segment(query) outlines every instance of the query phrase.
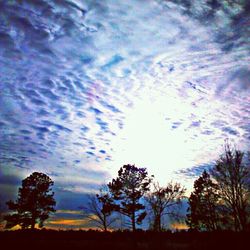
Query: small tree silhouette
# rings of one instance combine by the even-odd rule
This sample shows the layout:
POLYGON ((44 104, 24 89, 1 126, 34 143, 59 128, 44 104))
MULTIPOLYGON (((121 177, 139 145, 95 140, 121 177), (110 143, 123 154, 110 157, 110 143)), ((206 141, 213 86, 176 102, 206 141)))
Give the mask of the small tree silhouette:
POLYGON ((55 211, 54 207, 56 203, 53 197, 54 193, 51 191, 51 187, 54 183, 45 173, 34 172, 28 177, 22 181, 22 186, 19 190, 18 194, 18 198, 16 202, 10 201, 6 203, 11 211, 15 212, 5 216, 5 220, 7 221, 6 228, 11 228, 19 224, 23 229, 29 228, 34 229, 36 224, 38 223, 39 227, 43 227, 44 221, 49 218, 49 214, 55 211))
POLYGON ((86 206, 83 206, 79 208, 83 209, 84 215, 89 221, 102 230, 106 232, 112 225, 117 219, 116 217, 112 216, 112 212, 115 210, 113 204, 113 200, 109 191, 108 187, 104 184, 100 189, 98 194, 94 195, 89 195, 88 198, 88 202, 86 206))
POLYGON ((182 203, 186 189, 183 187, 178 183, 168 183, 166 187, 160 187, 158 183, 154 183, 154 190, 146 196, 146 200, 149 206, 149 210, 151 215, 153 230, 158 231, 162 231, 163 229, 163 217, 166 215, 178 216, 177 207, 181 205, 182 203))
POLYGON ((219 202, 218 187, 210 178, 210 176, 205 170, 200 177, 194 182, 194 190, 191 194, 189 198, 189 207, 187 211, 188 212, 187 217, 187 223, 191 229, 204 230, 211 231, 219 229, 219 202))
MULTIPOLYGON (((4 220, 4 218, 3 213, 2 208, 3 210, 1 201, 0 199, 0 230, 1 230, 3 226, 2 223, 4 220)), ((0 198, 1 200, 1 195, 0 198)))
POLYGON ((113 198, 115 202, 115 206, 116 210, 129 218, 131 223, 132 229, 134 232, 136 229, 136 224, 141 224, 146 215, 145 206, 141 201, 141 199, 145 193, 149 191, 149 188, 152 178, 148 177, 148 174, 145 168, 138 168, 134 165, 128 165, 130 164, 122 166, 118 172, 118 177, 108 184, 108 186, 112 194, 112 198, 113 198))

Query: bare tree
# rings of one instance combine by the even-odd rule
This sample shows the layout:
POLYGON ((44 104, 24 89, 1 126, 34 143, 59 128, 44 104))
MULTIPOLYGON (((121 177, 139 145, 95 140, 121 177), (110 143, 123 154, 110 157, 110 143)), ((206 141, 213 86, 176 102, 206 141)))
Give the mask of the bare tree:
POLYGON ((164 226, 163 225, 163 217, 167 215, 178 216, 177 207, 180 206, 185 193, 186 189, 183 187, 178 183, 174 183, 170 182, 172 183, 168 183, 166 187, 161 187, 158 183, 154 183, 153 186, 154 190, 151 193, 146 196, 146 200, 149 206, 150 215, 152 216, 153 225, 152 225, 154 230, 157 231, 162 231, 164 226))
POLYGON ((93 194, 88 196, 88 202, 86 206, 82 206, 81 209, 82 207, 84 213, 84 217, 88 219, 90 223, 92 223, 98 228, 106 232, 114 223, 117 219, 116 217, 112 216, 113 208, 113 203, 110 194, 106 185, 103 185, 98 194, 93 194))
MULTIPOLYGON (((1 200, 0 201, 0 231, 2 229, 3 225, 4 218, 2 204, 1 205, 1 200)), ((1 196, 0 198, 1 199, 1 196)))
POLYGON ((250 168, 249 163, 244 165, 243 159, 244 153, 236 149, 232 149, 230 145, 226 142, 224 154, 220 156, 219 160, 217 160, 215 167, 211 171, 211 175, 216 181, 219 188, 219 194, 226 208, 229 215, 232 218, 234 230, 237 231, 245 230, 247 226, 248 220, 249 215, 247 210, 250 202, 249 197, 250 192, 249 185, 250 168))

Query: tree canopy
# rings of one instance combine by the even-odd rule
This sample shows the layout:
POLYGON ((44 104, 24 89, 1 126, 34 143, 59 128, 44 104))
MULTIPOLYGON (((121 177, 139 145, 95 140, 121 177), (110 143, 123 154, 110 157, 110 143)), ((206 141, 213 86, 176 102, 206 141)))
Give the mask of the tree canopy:
POLYGON ((189 205, 187 217, 187 223, 192 229, 212 231, 218 229, 219 227, 218 204, 219 198, 218 191, 218 187, 211 179, 209 174, 205 170, 200 177, 194 182, 194 190, 191 194, 189 198, 189 205))
POLYGON ((163 220, 164 216, 167 215, 178 216, 177 210, 177 206, 180 206, 182 201, 183 200, 186 189, 183 187, 178 183, 173 183, 171 182, 166 185, 166 187, 161 187, 158 183, 154 183, 154 190, 151 192, 146 196, 146 200, 149 206, 149 210, 151 214, 151 218, 152 228, 155 231, 161 231, 164 229, 163 220))
POLYGON ((152 179, 148 175, 148 171, 144 168, 139 168, 134 165, 129 164, 122 166, 118 172, 118 177, 109 182, 108 186, 109 188, 116 206, 116 210, 129 218, 131 223, 132 229, 134 232, 136 229, 136 224, 141 224, 146 215, 145 206, 142 201, 142 198, 146 192, 148 192, 150 188, 150 184, 152 179))
POLYGON ((244 161, 244 152, 231 147, 228 143, 225 144, 224 153, 219 158, 210 170, 211 177, 206 171, 194 182, 194 189, 189 198, 189 207, 187 217, 187 222, 190 227, 195 229, 213 231, 219 229, 224 229, 238 231, 244 231, 249 230, 250 220, 250 170, 249 161, 244 161))
POLYGON ((7 221, 6 228, 11 228, 19 224, 23 229, 28 228, 34 229, 37 222, 39 227, 43 227, 44 221, 49 218, 49 214, 55 211, 54 207, 56 203, 53 197, 54 193, 52 192, 51 187, 54 184, 50 177, 43 173, 34 172, 22 181, 22 186, 23 187, 19 188, 18 197, 16 201, 9 201, 6 203, 10 210, 14 212, 5 216, 5 220, 7 221))
POLYGON ((250 167, 249 162, 243 162, 244 152, 233 148, 226 142, 224 154, 220 156, 211 172, 212 176, 215 180, 218 186, 219 190, 219 194, 221 198, 226 209, 225 209, 224 213, 227 213, 232 222, 235 231, 245 230, 249 222, 250 206, 250 167))

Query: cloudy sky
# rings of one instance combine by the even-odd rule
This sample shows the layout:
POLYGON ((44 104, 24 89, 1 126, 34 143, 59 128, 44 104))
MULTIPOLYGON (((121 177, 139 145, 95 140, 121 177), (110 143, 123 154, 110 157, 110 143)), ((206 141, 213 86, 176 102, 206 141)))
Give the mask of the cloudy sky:
POLYGON ((192 187, 192 180, 188 178, 194 170, 211 165, 222 151, 224 140, 228 139, 244 150, 249 149, 250 135, 250 14, 250 2, 246 0, 231 1, 225 0, 125 0, 0 0, 0 187, 2 200, 15 196, 21 180, 34 171, 40 171, 46 173, 54 180, 59 209, 76 209, 84 194, 97 190, 100 185, 109 181, 122 165, 129 163, 146 168, 162 185, 171 180, 177 180, 187 187, 192 187))

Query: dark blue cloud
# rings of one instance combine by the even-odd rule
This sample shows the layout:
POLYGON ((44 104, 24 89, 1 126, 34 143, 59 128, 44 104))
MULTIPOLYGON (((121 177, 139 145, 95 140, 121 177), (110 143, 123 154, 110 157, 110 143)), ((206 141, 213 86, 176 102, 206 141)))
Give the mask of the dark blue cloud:
POLYGON ((92 152, 90 151, 88 151, 85 153, 91 156, 95 156, 96 155, 92 152))
POLYGON ((180 122, 175 122, 172 124, 172 128, 175 129, 179 127, 182 123, 180 122))
POLYGON ((237 131, 234 129, 230 127, 223 127, 222 130, 223 131, 231 135, 234 135, 235 136, 239 134, 238 131, 237 131))
POLYGON ((43 117, 41 116, 45 116, 45 117, 50 115, 50 113, 44 109, 42 108, 43 109, 38 109, 37 115, 43 117))
POLYGON ((51 131, 46 127, 36 126, 33 125, 32 127, 38 132, 44 134, 42 133, 47 133, 51 131))
POLYGON ((122 56, 118 55, 114 55, 110 60, 110 61, 103 66, 102 67, 101 69, 103 70, 107 70, 119 63, 123 61, 124 60, 122 56))
POLYGON ((182 176, 194 178, 192 177, 199 177, 202 173, 205 170, 209 172, 212 168, 214 166, 214 162, 210 162, 210 163, 203 164, 196 166, 191 167, 189 168, 181 169, 177 171, 176 170, 176 174, 182 176))
POLYGON ((16 175, 10 174, 5 174, 0 168, 0 177, 1 175, 0 181, 0 185, 6 185, 17 186, 21 185, 21 181, 22 181, 21 177, 16 175))
POLYGON ((6 126, 6 123, 5 123, 1 121, 0 122, 0 127, 2 127, 6 126))
POLYGON ((31 102, 36 105, 39 106, 45 106, 46 104, 47 103, 39 99, 35 98, 31 98, 31 102))
POLYGON ((103 106, 109 110, 110 110, 115 113, 117 113, 121 112, 118 108, 111 104, 109 104, 105 101, 100 101, 100 102, 103 106))
POLYGON ((246 67, 242 67, 244 68, 241 68, 232 73, 231 78, 228 80, 233 81, 238 80, 239 85, 242 90, 246 90, 250 88, 250 70, 246 67))
POLYGON ((81 130, 81 131, 85 132, 89 131, 89 128, 85 126, 84 126, 80 128, 81 130))
POLYGON ((103 113, 102 111, 101 111, 97 108, 90 107, 90 111, 94 112, 96 115, 99 115, 103 113))
POLYGON ((31 134, 32 132, 28 130, 23 129, 19 131, 23 134, 31 134))
POLYGON ((60 98, 58 96, 53 93, 54 92, 49 89, 43 88, 39 88, 39 93, 40 93, 46 97, 54 101, 56 101, 60 98))
POLYGON ((191 127, 200 127, 201 121, 193 121, 190 126, 191 127))
POLYGON ((57 187, 55 189, 55 197, 57 201, 57 203, 56 207, 59 211, 59 209, 72 210, 78 210, 80 206, 81 206, 86 203, 87 197, 88 196, 81 193, 77 193, 69 191, 64 190, 63 188, 57 187))
MULTIPOLYGON (((182 12, 186 15, 191 17, 199 21, 204 25, 210 25, 210 27, 216 27, 214 34, 214 41, 218 43, 225 52, 228 52, 235 49, 240 45, 245 47, 245 49, 249 51, 249 47, 248 38, 250 33, 249 24, 250 5, 248 0, 240 1, 242 2, 232 1, 220 1, 216 0, 210 1, 206 1, 205 3, 195 0, 196 1, 184 0, 180 0, 171 2, 182 6, 182 12), (228 21, 226 26, 222 23, 218 23, 219 19, 223 20, 223 19, 228 21)), ((168 1, 162 1, 166 4, 168 4, 168 1)))
POLYGON ((109 124, 101 119, 102 118, 97 117, 96 120, 96 122, 100 127, 103 132, 109 132, 108 125, 109 124))
POLYGON ((215 133, 211 130, 206 130, 201 133, 205 135, 211 135, 215 133))
POLYGON ((217 128, 220 128, 224 126, 225 124, 226 126, 226 122, 221 120, 217 120, 213 122, 212 121, 211 125, 217 128))
POLYGON ((67 132, 69 132, 67 133, 72 132, 72 130, 59 124, 53 124, 53 126, 57 129, 61 131, 67 132))

